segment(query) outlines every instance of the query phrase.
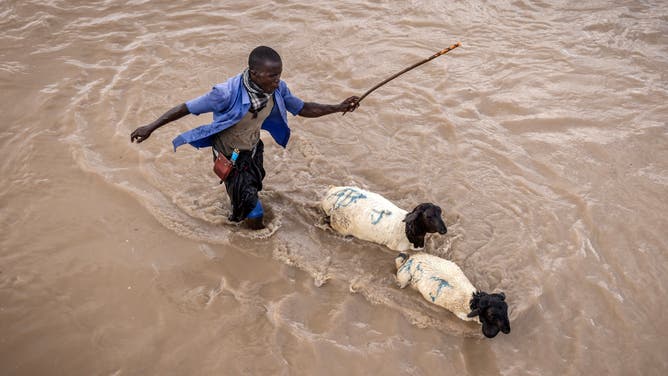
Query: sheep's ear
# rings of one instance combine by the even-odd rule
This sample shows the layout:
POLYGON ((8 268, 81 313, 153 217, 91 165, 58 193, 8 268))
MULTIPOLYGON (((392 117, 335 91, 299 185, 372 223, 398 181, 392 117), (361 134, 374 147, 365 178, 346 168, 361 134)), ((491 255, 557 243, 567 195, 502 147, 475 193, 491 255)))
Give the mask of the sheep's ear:
POLYGON ((415 221, 418 218, 419 214, 418 212, 414 211, 408 214, 407 214, 403 221, 407 223, 415 221))
POLYGON ((472 311, 467 315, 467 317, 472 318, 478 316, 480 313, 480 309, 476 309, 472 311))
POLYGON ((404 222, 411 222, 416 220, 428 207, 432 205, 433 204, 426 203, 422 203, 415 207, 410 213, 405 216, 404 222))
POLYGON ((501 298, 502 301, 505 301, 505 294, 502 292, 498 293, 498 294, 501 298))

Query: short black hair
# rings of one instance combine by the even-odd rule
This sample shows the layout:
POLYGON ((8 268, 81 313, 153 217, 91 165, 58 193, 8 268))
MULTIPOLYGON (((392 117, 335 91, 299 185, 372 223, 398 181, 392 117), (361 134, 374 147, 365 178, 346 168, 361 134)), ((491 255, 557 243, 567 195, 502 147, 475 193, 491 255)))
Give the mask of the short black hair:
POLYGON ((248 64, 249 68, 253 69, 257 69, 263 62, 269 60, 269 61, 282 63, 280 56, 275 50, 269 47, 265 46, 257 46, 250 54, 248 60, 248 64))

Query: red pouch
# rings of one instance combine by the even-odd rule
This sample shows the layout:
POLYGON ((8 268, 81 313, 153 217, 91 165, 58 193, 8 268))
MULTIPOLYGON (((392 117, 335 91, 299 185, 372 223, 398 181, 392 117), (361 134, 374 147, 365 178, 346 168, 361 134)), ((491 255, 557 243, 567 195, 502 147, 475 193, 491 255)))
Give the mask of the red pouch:
POLYGON ((222 153, 220 153, 214 163, 213 170, 216 174, 221 180, 221 181, 225 181, 232 170, 233 166, 232 162, 225 157, 222 153))

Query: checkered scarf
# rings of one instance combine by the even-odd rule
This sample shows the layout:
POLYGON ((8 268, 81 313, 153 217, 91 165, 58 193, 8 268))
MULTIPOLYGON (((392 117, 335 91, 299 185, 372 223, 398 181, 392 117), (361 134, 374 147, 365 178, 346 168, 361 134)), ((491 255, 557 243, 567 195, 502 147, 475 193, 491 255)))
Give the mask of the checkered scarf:
POLYGON ((262 89, 250 79, 249 69, 245 69, 243 73, 243 83, 248 93, 250 98, 251 104, 250 112, 252 112, 254 118, 257 117, 257 113, 259 113, 266 105, 269 99, 270 94, 264 93, 262 89))

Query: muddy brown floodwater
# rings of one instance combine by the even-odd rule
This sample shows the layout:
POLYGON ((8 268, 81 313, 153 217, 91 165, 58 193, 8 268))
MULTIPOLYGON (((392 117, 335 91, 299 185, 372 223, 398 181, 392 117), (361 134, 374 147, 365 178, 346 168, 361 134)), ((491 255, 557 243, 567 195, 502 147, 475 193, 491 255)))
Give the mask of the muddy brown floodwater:
POLYGON ((0 152, 0 375, 668 375, 668 302, 668 4, 664 1, 420 1, 408 2, 308 1, 21 1, 0 1, 0 152), (210 121, 210 115, 189 116, 158 130, 142 145, 129 143, 129 133, 173 106, 206 93, 210 87, 242 71, 251 48, 262 44, 274 47, 284 59, 283 77, 294 94, 307 101, 334 103, 363 92, 386 77, 460 40, 463 46, 393 81, 369 96, 356 113, 312 119, 289 117, 293 137, 284 150, 265 133, 265 190, 260 194, 267 211, 268 229, 256 232, 227 223, 230 204, 212 172, 210 152, 185 146, 174 152, 170 141, 181 132, 210 121), (424 201, 442 206, 449 233, 428 237, 425 251, 455 261, 480 290, 506 292, 512 333, 484 339, 479 328, 424 300, 416 290, 397 288, 393 275, 394 252, 375 244, 336 235, 325 223, 316 203, 329 185, 352 185, 378 192, 407 210, 424 201))

